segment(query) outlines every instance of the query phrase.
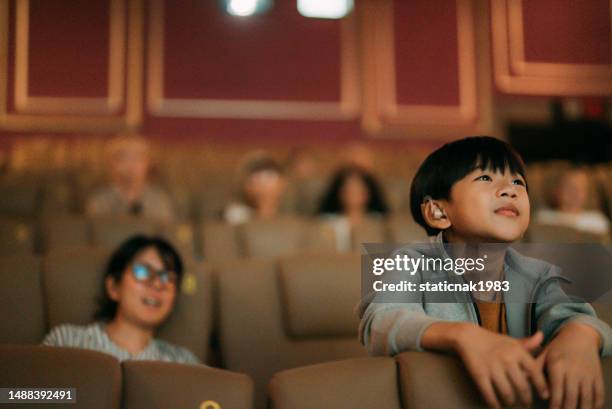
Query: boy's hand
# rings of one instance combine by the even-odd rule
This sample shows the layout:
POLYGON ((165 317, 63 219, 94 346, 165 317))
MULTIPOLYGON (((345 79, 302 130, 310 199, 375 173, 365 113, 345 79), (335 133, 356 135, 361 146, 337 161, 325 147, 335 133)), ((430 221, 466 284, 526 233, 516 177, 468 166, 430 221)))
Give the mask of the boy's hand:
POLYGON ((604 404, 604 385, 599 352, 601 341, 599 333, 594 329, 586 324, 570 323, 563 327, 557 335, 537 358, 538 365, 547 370, 551 392, 550 409, 602 409, 604 404))
POLYGON ((517 398, 523 405, 530 406, 532 402, 532 395, 529 379, 542 398, 547 399, 549 395, 547 384, 543 373, 543 369, 530 354, 539 347, 543 340, 543 334, 539 332, 528 338, 520 339, 514 339, 508 336, 497 334, 473 325, 466 328, 457 339, 457 351, 476 384, 487 404, 493 408, 501 408, 499 395, 504 404, 512 406, 517 403, 517 398))

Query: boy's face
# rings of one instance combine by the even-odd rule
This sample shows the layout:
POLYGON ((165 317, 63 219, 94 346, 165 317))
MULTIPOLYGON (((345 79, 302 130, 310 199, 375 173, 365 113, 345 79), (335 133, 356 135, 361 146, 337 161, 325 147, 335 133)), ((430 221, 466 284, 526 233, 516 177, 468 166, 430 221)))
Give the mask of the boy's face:
POLYGON ((521 238, 528 227, 530 216, 529 200, 526 188, 526 183, 522 176, 517 174, 511 174, 509 170, 503 173, 486 170, 476 169, 454 184, 451 189, 451 199, 444 205, 444 211, 451 225, 447 231, 449 240, 454 241, 481 242, 512 242, 521 238))

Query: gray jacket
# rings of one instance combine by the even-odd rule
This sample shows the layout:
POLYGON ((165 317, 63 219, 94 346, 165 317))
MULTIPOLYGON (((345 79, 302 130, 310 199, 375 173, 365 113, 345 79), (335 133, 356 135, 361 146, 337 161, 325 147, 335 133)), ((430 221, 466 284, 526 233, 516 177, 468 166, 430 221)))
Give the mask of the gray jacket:
MULTIPOLYGON (((560 281, 566 280, 559 273, 559 269, 547 262, 524 256, 509 247, 505 257, 505 278, 510 284, 511 291, 528 295, 522 302, 506 302, 506 318, 509 335, 516 338, 527 337, 540 329, 545 337, 545 343, 549 342, 562 326, 570 322, 580 322, 590 325, 599 332, 602 338, 602 356, 612 356, 612 330, 609 325, 597 318, 595 311, 590 304, 582 302, 572 302, 565 294, 560 285, 560 281)), ((474 304, 470 298, 450 303, 428 302, 426 294, 406 296, 406 300, 398 302, 382 302, 379 295, 372 294, 362 301, 358 308, 361 320, 359 330, 360 340, 372 355, 391 355, 410 350, 422 351, 421 336, 430 325, 437 322, 468 322, 479 323, 479 317, 474 304)), ((440 235, 435 239, 438 244, 437 251, 441 252, 443 257, 447 257, 440 235)), ((420 257, 419 249, 409 248, 401 251, 410 253, 410 257, 420 257)))

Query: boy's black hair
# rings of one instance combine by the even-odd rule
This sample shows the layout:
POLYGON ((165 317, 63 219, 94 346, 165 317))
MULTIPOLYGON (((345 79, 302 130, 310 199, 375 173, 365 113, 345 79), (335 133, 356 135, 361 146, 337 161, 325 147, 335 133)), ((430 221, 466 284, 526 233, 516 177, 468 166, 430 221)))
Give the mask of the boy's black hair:
POLYGON ((511 173, 520 175, 526 180, 524 163, 521 157, 508 143, 489 136, 476 136, 461 139, 446 144, 429 155, 420 166, 411 184, 410 202, 413 219, 424 228, 429 236, 437 234, 439 230, 429 226, 423 217, 421 209, 425 196, 429 196, 435 200, 450 200, 451 188, 457 182, 475 169, 489 170, 505 173, 508 169, 511 173))
POLYGON ((318 209, 318 214, 339 214, 344 212, 340 197, 342 188, 350 177, 355 176, 361 179, 368 190, 369 198, 366 211, 368 213, 378 213, 385 216, 388 212, 388 208, 382 188, 371 173, 357 166, 346 166, 337 171, 323 197, 318 209))
POLYGON ((106 290, 105 282, 107 277, 112 277, 115 282, 120 282, 126 269, 138 254, 143 250, 149 247, 154 247, 157 251, 164 265, 165 269, 175 272, 178 278, 177 285, 178 289, 181 282, 183 271, 183 265, 180 257, 176 250, 164 239, 157 237, 150 237, 142 235, 135 235, 123 242, 114 252, 111 256, 106 268, 102 284, 102 294, 99 300, 99 306, 94 316, 94 320, 111 321, 115 317, 117 310, 118 304, 110 298, 106 290))

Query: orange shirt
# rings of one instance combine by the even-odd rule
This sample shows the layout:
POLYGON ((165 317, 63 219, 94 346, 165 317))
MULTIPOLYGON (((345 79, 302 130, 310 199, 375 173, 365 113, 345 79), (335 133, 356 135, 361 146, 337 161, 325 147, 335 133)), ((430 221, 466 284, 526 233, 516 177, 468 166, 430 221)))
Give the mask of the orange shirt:
POLYGON ((507 334, 508 331, 507 326, 505 310, 505 304, 502 302, 484 302, 476 301, 476 305, 479 313, 482 327, 496 333, 507 334))

